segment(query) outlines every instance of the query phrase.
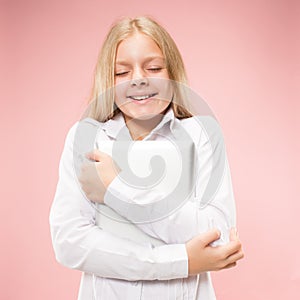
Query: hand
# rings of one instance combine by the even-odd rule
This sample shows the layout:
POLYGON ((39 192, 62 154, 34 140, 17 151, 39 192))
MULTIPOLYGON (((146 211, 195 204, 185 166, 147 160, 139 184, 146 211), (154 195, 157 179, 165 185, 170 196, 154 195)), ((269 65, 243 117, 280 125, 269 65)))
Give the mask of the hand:
POLYGON ((186 247, 188 255, 189 275, 195 275, 202 272, 215 271, 233 267, 236 265, 236 262, 244 257, 244 252, 243 254, 241 243, 237 236, 236 231, 233 227, 230 232, 230 242, 225 245, 214 247, 210 246, 210 243, 220 238, 220 232, 217 230, 211 230, 197 236, 192 239, 186 243, 186 247))
POLYGON ((114 162, 111 156, 98 150, 95 150, 86 154, 86 157, 93 161, 82 164, 81 173, 79 179, 82 188, 88 198, 92 201, 100 203, 103 203, 104 199, 104 195, 108 186, 118 174, 120 170, 114 162))

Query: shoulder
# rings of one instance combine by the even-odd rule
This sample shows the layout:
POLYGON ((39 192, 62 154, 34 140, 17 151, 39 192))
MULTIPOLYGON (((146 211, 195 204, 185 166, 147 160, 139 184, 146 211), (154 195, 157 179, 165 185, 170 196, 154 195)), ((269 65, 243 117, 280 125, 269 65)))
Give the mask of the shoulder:
POLYGON ((96 130, 104 124, 105 123, 103 123, 91 118, 85 118, 75 122, 69 129, 67 133, 67 139, 70 138, 74 137, 79 130, 91 130, 96 129, 96 130))
POLYGON ((78 122, 79 124, 79 126, 81 126, 93 128, 97 128, 101 127, 106 123, 104 122, 100 122, 92 118, 88 117, 83 119, 82 119, 78 122))
POLYGON ((65 145, 70 144, 75 145, 79 148, 79 145, 88 144, 92 144, 95 140, 98 130, 102 127, 104 123, 91 118, 84 118, 74 123, 69 129, 65 139, 65 145))
POLYGON ((192 117, 184 119, 179 120, 181 125, 190 135, 192 137, 200 142, 200 140, 205 141, 213 139, 223 139, 223 136, 220 124, 219 123, 215 117, 209 115, 205 116, 201 116, 197 115, 192 117))

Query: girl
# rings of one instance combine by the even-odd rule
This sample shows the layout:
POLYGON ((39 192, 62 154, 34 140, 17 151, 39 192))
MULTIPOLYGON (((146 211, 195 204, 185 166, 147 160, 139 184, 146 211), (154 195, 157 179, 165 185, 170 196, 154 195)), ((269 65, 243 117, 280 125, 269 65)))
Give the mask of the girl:
POLYGON ((193 116, 187 102, 188 97, 184 87, 187 82, 182 58, 172 38, 159 24, 149 17, 141 17, 133 19, 125 18, 115 24, 108 33, 97 62, 91 99, 86 118, 74 125, 68 133, 60 164, 59 181, 50 214, 52 240, 57 260, 65 266, 83 271, 78 299, 201 299, 205 300, 216 299, 209 272, 232 267, 244 256, 235 231, 235 209, 229 169, 221 133, 216 121, 210 116, 193 116), (196 146, 198 170, 195 193, 171 214, 159 219, 137 223, 135 217, 139 214, 133 214, 113 200, 109 195, 117 197, 124 203, 134 204, 142 212, 144 205, 160 200, 159 195, 129 185, 120 178, 121 169, 116 168, 112 157, 98 150, 87 153, 86 157, 93 161, 78 166, 77 158, 89 150, 89 134, 95 130, 90 139, 100 145, 102 141, 133 140, 160 141, 173 138, 179 131, 187 133, 196 146), (137 227, 144 242, 113 233, 97 225, 95 203, 103 205, 131 222, 131 226, 137 227), (87 131, 80 130, 89 127, 87 131))

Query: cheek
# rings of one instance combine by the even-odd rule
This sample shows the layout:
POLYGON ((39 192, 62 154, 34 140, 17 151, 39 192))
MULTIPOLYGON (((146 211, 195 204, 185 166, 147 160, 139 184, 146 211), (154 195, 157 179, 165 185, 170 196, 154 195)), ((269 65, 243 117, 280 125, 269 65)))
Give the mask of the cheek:
POLYGON ((119 82, 121 83, 116 83, 114 90, 115 97, 115 101, 117 105, 123 103, 125 100, 126 102, 126 93, 129 85, 124 82, 119 82))
POLYGON ((160 89, 160 93, 161 99, 162 99, 169 102, 170 101, 171 101, 173 94, 173 87, 170 81, 163 81, 165 82, 161 82, 159 89, 160 89))

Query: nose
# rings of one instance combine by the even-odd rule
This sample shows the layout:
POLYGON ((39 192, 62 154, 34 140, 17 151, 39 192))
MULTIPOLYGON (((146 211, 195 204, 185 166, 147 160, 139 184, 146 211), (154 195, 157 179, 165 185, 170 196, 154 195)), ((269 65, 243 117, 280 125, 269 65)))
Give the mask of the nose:
POLYGON ((148 84, 148 79, 146 75, 145 77, 144 71, 140 68, 135 68, 133 74, 132 73, 132 78, 130 83, 132 87, 135 86, 137 87, 142 86, 147 86, 148 84))

